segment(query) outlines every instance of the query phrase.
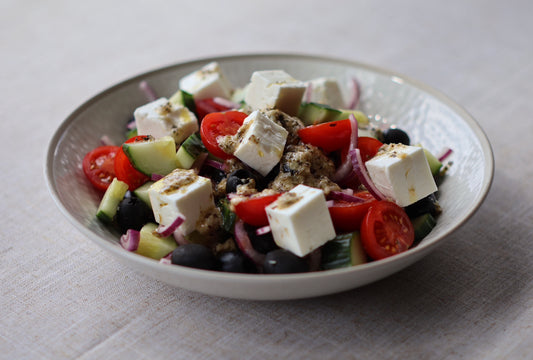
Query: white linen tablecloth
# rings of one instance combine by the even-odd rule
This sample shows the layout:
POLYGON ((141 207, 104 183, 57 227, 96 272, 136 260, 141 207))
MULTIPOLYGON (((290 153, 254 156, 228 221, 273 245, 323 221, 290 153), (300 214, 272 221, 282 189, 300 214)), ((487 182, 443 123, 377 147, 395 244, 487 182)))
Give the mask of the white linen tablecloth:
POLYGON ((523 1, 269 1, 54 1, 4 0, 0 7, 0 136, 1 160, 0 273, 0 359, 242 359, 462 359, 524 359, 533 357, 533 206, 531 146, 533 131, 533 2, 523 1), (260 302, 216 298, 172 287, 132 272, 79 233, 61 214, 46 189, 43 173, 45 152, 52 134, 69 113, 94 94, 128 77, 165 65, 210 56, 259 52, 291 52, 325 55, 378 65, 420 80, 448 95, 468 110, 485 130, 495 151, 496 171, 491 192, 475 216, 433 253, 412 266, 382 281, 337 295, 296 301, 260 302))

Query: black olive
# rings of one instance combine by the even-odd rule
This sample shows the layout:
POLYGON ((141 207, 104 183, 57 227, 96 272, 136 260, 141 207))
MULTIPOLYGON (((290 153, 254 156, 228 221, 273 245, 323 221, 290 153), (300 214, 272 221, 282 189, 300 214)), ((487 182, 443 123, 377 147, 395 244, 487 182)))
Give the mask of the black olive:
POLYGON ((384 132, 383 135, 383 142, 387 144, 395 143, 399 143, 407 145, 410 145, 410 139, 407 133, 404 131, 400 129, 396 128, 390 128, 384 132))
POLYGON ((250 239, 253 248, 257 251, 264 254, 279 248, 274 241, 271 231, 262 235, 257 235, 256 231, 258 227, 255 227, 245 224, 245 229, 250 239))
POLYGON ((256 180, 256 178, 252 172, 248 170, 244 169, 239 169, 229 173, 226 184, 226 193, 233 193, 237 192, 237 186, 242 185, 249 183, 251 179, 256 180))
POLYGON ((178 246, 171 254, 171 260, 172 264, 180 265, 190 267, 208 270, 216 270, 218 263, 216 258, 208 247, 200 244, 191 243, 178 246))
POLYGON ((227 176, 226 175, 224 171, 220 170, 210 166, 203 166, 200 175, 210 178, 213 182, 217 184, 223 179, 227 176))
POLYGON ((307 262, 302 258, 301 258, 289 251, 284 249, 277 249, 266 254, 263 267, 265 273, 272 274, 294 273, 307 272, 309 271, 309 267, 307 262))
POLYGON ((220 270, 225 272, 244 273, 249 273, 256 272, 254 264, 247 258, 241 253, 237 251, 229 251, 221 254, 218 259, 220 266, 220 270))
POLYGON ((136 196, 131 194, 126 197, 119 203, 117 213, 115 218, 119 226, 122 233, 126 233, 128 229, 140 230, 147 222, 154 221, 153 213, 149 206, 136 196))

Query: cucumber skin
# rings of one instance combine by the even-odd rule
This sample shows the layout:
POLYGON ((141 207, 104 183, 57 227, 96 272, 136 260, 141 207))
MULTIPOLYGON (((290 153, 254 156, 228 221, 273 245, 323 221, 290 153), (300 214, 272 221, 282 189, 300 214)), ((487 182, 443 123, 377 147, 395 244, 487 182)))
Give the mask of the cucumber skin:
POLYGON ((148 182, 142 185, 133 191, 134 195, 136 196, 144 202, 151 208, 151 203, 148 194, 148 190, 150 186, 155 182, 153 181, 148 181, 148 182))
POLYGON ((437 223, 435 218, 431 213, 426 213, 415 218, 411 219, 413 226, 415 234, 415 242, 419 242, 430 233, 437 223))
POLYGON ((175 142, 173 138, 169 136, 162 137, 162 138, 130 143, 124 143, 122 146, 123 150, 134 167, 139 171, 146 175, 150 176, 153 174, 166 175, 177 168, 175 156, 176 158, 175 142), (149 156, 146 155, 148 152, 149 156))
POLYGON ((356 232, 338 235, 332 240, 325 244, 322 250, 322 258, 321 267, 325 270, 334 269, 353 266, 365 263, 367 262, 366 255, 363 249, 360 239, 360 234, 357 230, 356 232))
POLYGON ((187 138, 181 145, 176 154, 176 162, 178 167, 185 169, 190 169, 197 158, 200 154, 208 152, 203 143, 198 133, 194 133, 187 138))
POLYGON ((303 103, 300 107, 299 111, 298 116, 303 122, 306 126, 311 125, 337 120, 340 116, 342 112, 329 106, 312 102, 308 103, 303 103))
POLYGON ((118 206, 120 202, 124 197, 128 190, 128 186, 126 183, 114 178, 106 191, 103 196, 96 213, 96 217, 103 222, 107 224, 112 223, 117 211, 118 206))

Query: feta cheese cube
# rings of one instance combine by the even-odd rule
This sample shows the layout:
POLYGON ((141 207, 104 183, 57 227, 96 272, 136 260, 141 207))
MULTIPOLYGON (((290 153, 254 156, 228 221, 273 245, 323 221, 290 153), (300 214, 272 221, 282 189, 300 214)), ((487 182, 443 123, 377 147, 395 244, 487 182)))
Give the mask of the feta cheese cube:
POLYGON ((180 225, 179 229, 184 235, 188 235, 196 229, 196 225, 199 221, 201 216, 206 213, 215 206, 211 183, 210 179, 199 176, 192 170, 176 169, 168 175, 151 185, 148 192, 155 219, 160 224, 166 226, 170 225, 180 214, 185 217, 185 221, 180 225))
POLYGON ((230 99, 232 94, 233 89, 232 85, 225 75, 217 62, 211 62, 200 69, 180 79, 179 84, 180 89, 185 91, 193 95, 197 100, 216 97, 221 97, 226 99, 230 99))
POLYGON ((266 211, 274 240, 278 246, 290 251, 299 256, 303 257, 332 239, 336 236, 332 221, 327 207, 325 195, 322 190, 303 185, 299 185, 288 192, 279 197, 277 200, 266 207, 266 211))
POLYGON ((250 82, 246 89, 245 102, 254 109, 266 110, 267 109, 277 109, 293 116, 297 115, 303 95, 306 89, 306 84, 293 78, 283 70, 268 70, 266 71, 257 71, 252 74, 250 82))
POLYGON ((313 102, 328 105, 336 109, 341 109, 346 107, 342 92, 338 83, 337 79, 331 78, 322 77, 309 81, 310 86, 311 87, 307 88, 305 96, 306 102, 313 102))
POLYGON ((386 196, 391 198, 400 206, 405 207, 437 191, 437 187, 422 148, 415 146, 409 146, 401 144, 389 144, 382 148, 375 157, 366 162, 366 167, 370 177, 377 188, 386 196))
POLYGON ((196 116, 189 110, 186 107, 170 103, 167 98, 163 97, 137 108, 134 112, 134 117, 137 129, 139 135, 151 135, 155 138, 161 138, 165 136, 172 136, 177 144, 183 142, 187 137, 196 132, 199 128, 196 116))
POLYGON ((233 153, 236 157, 260 173, 261 175, 266 176, 279 161, 280 161, 288 135, 288 131, 284 128, 276 123, 266 115, 257 110, 251 113, 244 121, 236 136, 238 145, 233 153))

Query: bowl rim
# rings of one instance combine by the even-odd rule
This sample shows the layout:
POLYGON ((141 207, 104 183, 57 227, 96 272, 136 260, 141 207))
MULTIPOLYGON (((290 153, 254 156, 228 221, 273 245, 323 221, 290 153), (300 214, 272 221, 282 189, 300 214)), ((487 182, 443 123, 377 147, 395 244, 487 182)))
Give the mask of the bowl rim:
POLYGON ((205 57, 176 63, 143 72, 111 85, 90 98, 74 109, 62 122, 50 139, 45 157, 44 175, 48 190, 55 204, 71 224, 84 235, 101 247, 120 259, 134 262, 145 268, 158 272, 163 271, 163 265, 156 260, 147 258, 127 251, 103 238, 91 231, 71 215, 60 199, 53 176, 53 166, 57 147, 65 133, 80 113, 102 98, 122 87, 138 82, 143 78, 167 72, 180 67, 200 65, 213 61, 234 60, 249 61, 255 58, 267 59, 284 58, 293 60, 322 61, 365 70, 400 81, 416 88, 432 96, 456 112, 474 133, 481 146, 484 159, 484 172, 480 190, 472 204, 462 219, 448 228, 434 240, 429 243, 423 243, 403 253, 384 259, 350 267, 305 273, 289 274, 272 274, 260 276, 253 274, 229 273, 197 269, 180 266, 164 266, 165 272, 170 272, 173 276, 184 275, 199 279, 206 278, 223 282, 237 280, 246 283, 252 282, 261 284, 298 281, 305 279, 318 279, 336 277, 340 274, 367 271, 385 266, 385 264, 400 263, 406 258, 418 254, 420 258, 438 246, 454 232, 470 219, 481 206, 489 192, 493 182, 495 165, 492 147, 485 132, 478 123, 465 109, 443 93, 417 80, 394 71, 357 61, 327 56, 297 53, 244 53, 240 54, 205 57))

